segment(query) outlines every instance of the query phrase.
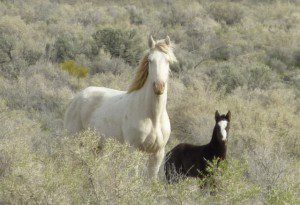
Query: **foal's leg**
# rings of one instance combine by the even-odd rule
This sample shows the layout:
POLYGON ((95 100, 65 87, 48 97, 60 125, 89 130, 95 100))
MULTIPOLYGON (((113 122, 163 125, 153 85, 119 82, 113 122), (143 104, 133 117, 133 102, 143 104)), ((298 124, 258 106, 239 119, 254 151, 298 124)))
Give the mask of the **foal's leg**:
POLYGON ((149 177, 153 179, 157 179, 158 174, 160 166, 164 158, 165 153, 165 149, 163 148, 158 151, 159 152, 154 153, 149 156, 148 171, 149 177))

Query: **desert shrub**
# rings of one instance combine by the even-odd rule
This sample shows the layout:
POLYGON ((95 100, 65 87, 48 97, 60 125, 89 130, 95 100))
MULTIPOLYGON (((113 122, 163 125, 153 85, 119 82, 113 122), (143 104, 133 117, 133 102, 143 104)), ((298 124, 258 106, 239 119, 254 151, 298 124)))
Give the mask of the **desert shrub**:
POLYGON ((131 69, 127 69, 125 70, 119 74, 113 74, 112 72, 98 73, 92 76, 88 79, 87 85, 94 85, 108 87, 119 90, 127 90, 129 87, 130 83, 133 79, 134 75, 134 71, 131 69))
POLYGON ((9 36, 3 35, 3 33, 0 37, 0 41, 1 57, 1 64, 14 60, 12 58, 12 53, 11 53, 14 47, 14 43, 13 39, 9 36))
POLYGON ((248 80, 247 85, 249 89, 256 89, 254 88, 266 89, 271 85, 275 83, 276 83, 276 74, 274 74, 268 66, 260 63, 258 63, 251 65, 251 66, 247 72, 246 77, 248 80))
MULTIPOLYGON (((144 165, 143 160, 144 156, 139 152, 131 152, 129 148, 113 141, 106 142, 102 148, 99 145, 99 137, 91 132, 87 132, 80 135, 75 138, 64 137, 57 139, 60 143, 51 142, 47 145, 40 133, 37 124, 18 114, 26 124, 18 131, 10 130, 14 135, 13 139, 4 141, 1 145, 1 150, 10 143, 16 142, 17 137, 23 136, 19 140, 19 144, 12 149, 5 149, 7 156, 3 155, 0 157, 13 157, 14 161, 11 165, 13 168, 19 165, 19 169, 11 172, 5 178, 1 178, 0 192, 1 200, 6 203, 86 203, 87 201, 95 203, 106 203, 110 201, 120 204, 132 202, 137 199, 135 193, 140 192, 140 199, 149 197, 147 189, 141 188, 146 184, 151 184, 143 179, 141 176, 144 165), (21 132, 31 127, 29 126, 34 126, 30 129, 36 131, 35 136, 21 132), (14 153, 15 149, 17 149, 24 154, 14 153), (107 153, 99 157, 99 151, 107 153), (42 164, 45 159, 47 162, 46 167, 42 164), (56 149, 54 150, 48 149, 51 147, 56 149), (24 183, 29 183, 25 186, 24 187, 24 183)), ((12 115, 5 120, 11 120, 12 115)))
POLYGON ((244 86, 247 82, 247 80, 243 74, 243 68, 237 66, 230 63, 226 63, 220 65, 209 71, 208 72, 207 74, 212 76, 217 85, 218 90, 219 89, 223 89, 228 93, 232 92, 234 90, 239 87, 244 86))
POLYGON ((90 33, 86 31, 79 25, 74 26, 64 23, 59 23, 61 24, 48 26, 49 31, 53 37, 54 41, 48 41, 44 48, 47 56, 48 53, 52 62, 61 63, 67 60, 76 60, 77 57, 82 55, 89 59, 94 58, 94 42, 92 38, 90 33))
POLYGON ((91 64, 91 74, 93 75, 97 73, 102 73, 111 72, 114 74, 120 74, 126 70, 131 68, 124 60, 123 58, 119 58, 111 57, 111 55, 103 50, 100 50, 97 56, 95 57, 94 58, 91 64))
POLYGON ((75 38, 69 35, 65 35, 57 38, 54 44, 54 47, 53 60, 60 63, 61 62, 63 62, 67 60, 71 60, 74 59, 77 51, 74 44, 75 38))
POLYGON ((11 108, 29 110, 34 110, 42 112, 57 111, 57 113, 62 112, 64 105, 62 97, 66 95, 70 96, 70 91, 66 84, 68 84, 68 79, 67 74, 64 74, 64 72, 51 65, 37 65, 30 67, 26 70, 22 70, 18 79, 13 81, 4 81, 2 86, 0 88, 0 94, 6 101, 7 106, 11 108))
POLYGON ((195 18, 201 14, 199 13, 203 12, 203 10, 202 6, 197 2, 192 2, 188 5, 183 2, 177 1, 179 2, 171 2, 167 3, 167 5, 161 12, 159 16, 162 24, 165 27, 180 25, 178 26, 184 26, 188 24, 195 18))
POLYGON ((13 158, 10 165, 11 169, 10 173, 3 178, 0 179, 1 201, 4 203, 18 204, 19 203, 44 203, 43 195, 41 191, 38 187, 43 182, 35 183, 36 179, 42 180, 40 173, 41 167, 37 167, 39 163, 34 159, 37 159, 33 151, 32 141, 39 139, 42 135, 40 130, 38 124, 27 118, 25 113, 21 111, 15 111, 13 112, 9 112, 1 113, 1 118, 4 119, 5 124, 0 128, 2 134, 5 134, 0 147, 1 153, 1 157, 4 157, 8 159, 13 158), (18 122, 13 119, 16 117, 21 121, 18 122), (10 124, 10 129, 4 125, 10 124), (25 197, 29 194, 32 197, 25 197), (28 182, 28 186, 23 184, 28 182), (10 199, 9 195, 13 196, 10 199), (4 151, 6 154, 2 155, 4 151), (23 122, 20 125, 19 122, 23 122), (17 150, 21 152, 16 152, 17 150))
MULTIPOLYGON (((295 193, 287 191, 287 186, 294 190, 297 186, 293 177, 293 175, 290 171, 296 162, 286 163, 282 152, 280 157, 278 153, 280 148, 276 146, 272 147, 265 145, 264 147, 258 146, 253 150, 249 150, 248 160, 249 164, 248 174, 250 179, 261 187, 261 192, 265 195, 267 204, 277 204, 286 203, 295 204, 297 200, 295 193)), ((289 160, 293 161, 293 159, 289 159, 289 160)))
POLYGON ((140 58, 142 51, 143 51, 141 45, 141 39, 137 31, 135 30, 125 30, 109 28, 105 28, 99 30, 93 34, 93 37, 98 47, 98 49, 103 49, 108 52, 113 56, 115 57, 119 57, 123 58, 126 62, 132 65, 136 65, 138 62, 140 58))
POLYGON ((130 17, 130 21, 132 25, 133 24, 139 25, 143 23, 143 11, 138 10, 136 7, 137 6, 131 5, 129 6, 126 7, 126 8, 129 13, 130 17))
POLYGON ((22 54, 23 54, 24 58, 24 59, 28 64, 29 65, 33 65, 41 58, 42 54, 42 53, 43 52, 32 49, 27 49, 29 50, 24 50, 22 54))
POLYGON ((120 22, 130 22, 129 20, 129 16, 128 12, 127 12, 125 7, 117 5, 118 4, 111 4, 106 7, 107 12, 105 13, 112 18, 112 23, 118 24, 120 22))
POLYGON ((191 52, 196 53, 200 53, 201 57, 202 56, 208 57, 207 55, 209 51, 209 47, 217 38, 216 34, 216 30, 218 30, 219 26, 219 24, 212 19, 206 16, 202 17, 197 17, 193 19, 192 19, 190 24, 186 25, 186 30, 187 35, 183 37, 184 44, 184 48, 191 52))
MULTIPOLYGON (((281 62, 288 66, 290 66, 294 64, 293 60, 293 55, 290 51, 290 48, 283 48, 273 47, 267 51, 267 56, 268 54, 269 61, 276 60, 281 62)), ((278 71, 282 72, 283 71, 282 69, 278 70, 278 71)))
POLYGON ((35 13, 34 20, 40 20, 38 21, 48 22, 51 17, 55 12, 58 9, 59 5, 49 1, 42 1, 40 2, 36 2, 35 4, 34 11, 35 13))
MULTIPOLYGON (((175 72, 173 73, 178 73, 185 72, 187 70, 192 69, 195 64, 195 59, 196 57, 185 50, 180 48, 176 48, 176 57, 178 61, 175 63, 170 65, 171 70, 175 72)), ((201 60, 200 58, 199 60, 201 60)))
POLYGON ((54 142, 42 136, 37 124, 28 119, 21 113, 12 113, 6 119, 9 124, 14 116, 18 115, 25 124, 17 130, 8 130, 7 135, 13 134, 14 137, 10 140, 5 139, 0 148, 10 147, 2 157, 15 159, 9 165, 14 169, 5 176, 0 179, 0 196, 4 203, 82 203, 105 203, 112 202, 120 204, 134 203, 138 201, 143 204, 148 203, 176 203, 199 203, 204 201, 218 203, 222 202, 227 204, 249 202, 258 199, 259 189, 246 178, 244 174, 247 169, 245 163, 230 159, 228 163, 218 167, 213 163, 210 170, 214 179, 208 178, 203 180, 191 179, 172 185, 166 185, 162 182, 151 182, 145 178, 144 172, 146 168, 145 155, 141 152, 131 150, 129 146, 124 145, 112 140, 101 142, 101 138, 91 131, 84 132, 75 137, 67 136, 60 136, 60 138, 53 138, 54 142), (211 187, 215 187, 217 196, 210 196, 211 187), (35 136, 23 132, 27 129, 34 130, 35 136), (14 148, 8 145, 16 143, 14 148), (19 166, 18 171, 14 168, 19 166), (199 187, 205 185, 204 189, 199 187), (43 164, 44 160, 48 164, 43 164))
POLYGON ((277 75, 273 73, 271 69, 266 65, 262 63, 254 63, 244 64, 238 63, 234 64, 230 63, 221 63, 215 67, 206 71, 206 75, 208 75, 212 77, 216 83, 218 89, 224 89, 226 93, 230 93, 237 88, 245 86, 249 89, 252 90, 257 88, 262 89, 268 89, 272 85, 280 81, 277 75))
POLYGON ((210 53, 210 57, 213 59, 220 61, 220 60, 224 61, 229 60, 230 56, 230 52, 228 46, 226 44, 222 43, 220 43, 217 47, 212 49, 210 53))
POLYGON ((230 160, 219 163, 217 161, 213 161, 208 168, 207 167, 208 172, 211 176, 204 179, 204 183, 208 184, 208 185, 212 186, 211 190, 218 192, 222 192, 224 194, 217 197, 220 201, 224 201, 227 203, 247 203, 258 200, 260 189, 260 187, 251 182, 245 175, 248 169, 248 164, 243 160, 238 161, 233 159, 228 159, 230 160), (229 195, 224 193, 232 193, 229 195), (247 181, 247 183, 243 182, 247 181))
POLYGON ((260 1, 256 0, 252 0, 252 2, 259 3, 261 2, 266 3, 270 3, 278 1, 276 0, 264 0, 260 1))
POLYGON ((295 66, 300 67, 300 49, 298 50, 296 50, 294 54, 294 58, 295 66))
POLYGON ((166 27, 166 26, 170 25, 172 26, 181 25, 179 26, 184 26, 186 22, 184 21, 186 20, 183 15, 185 14, 181 13, 183 12, 177 13, 177 9, 173 7, 169 8, 167 8, 166 11, 162 12, 160 16, 161 18, 162 25, 166 27))
POLYGON ((42 55, 41 42, 36 43, 33 38, 31 28, 28 28, 23 20, 18 17, 13 17, 5 16, 1 18, 0 23, 0 67, 3 74, 10 77, 17 77, 21 69, 29 65, 35 64, 42 55))
POLYGON ((77 10, 76 20, 84 26, 86 27, 90 25, 94 25, 96 26, 102 23, 105 23, 107 19, 106 19, 105 15, 105 11, 98 7, 94 7, 92 3, 91 2, 88 2, 78 5, 77 10))
POLYGON ((231 25, 239 23, 242 19, 244 15, 244 12, 242 7, 236 3, 228 2, 216 2, 211 4, 209 9, 210 13, 215 20, 219 22, 225 22, 227 25, 231 25))
POLYGON ((65 61, 65 62, 61 64, 61 68, 69 73, 69 75, 73 76, 77 78, 78 85, 79 87, 79 80, 82 78, 86 78, 89 72, 89 69, 81 65, 76 64, 76 62, 71 60, 67 61, 65 61))

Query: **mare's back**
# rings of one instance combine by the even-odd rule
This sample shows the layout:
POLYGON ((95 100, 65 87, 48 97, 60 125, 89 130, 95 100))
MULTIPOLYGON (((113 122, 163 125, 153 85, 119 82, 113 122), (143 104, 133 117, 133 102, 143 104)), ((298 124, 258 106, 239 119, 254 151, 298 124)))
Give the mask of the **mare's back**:
POLYGON ((85 128, 89 127, 89 124, 92 116, 95 110, 101 106, 104 102, 117 96, 121 95, 126 92, 122 91, 116 90, 103 87, 96 87, 92 86, 83 90, 79 95, 81 107, 81 117, 83 125, 84 129, 85 128))

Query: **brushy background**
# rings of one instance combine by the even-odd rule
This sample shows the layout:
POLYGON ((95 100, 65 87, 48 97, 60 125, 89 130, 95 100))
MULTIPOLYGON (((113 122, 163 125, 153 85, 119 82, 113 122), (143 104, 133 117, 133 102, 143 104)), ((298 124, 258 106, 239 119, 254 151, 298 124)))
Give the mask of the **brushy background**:
POLYGON ((109 0, 0 0, 0 204, 299 204, 300 148, 299 92, 300 86, 300 6, 298 0, 213 0, 189 0, 185 1, 157 0, 109 0), (147 38, 150 33, 156 38, 163 38, 168 34, 176 45, 175 53, 179 62, 171 66, 172 73, 169 85, 168 111, 171 119, 172 131, 167 147, 167 151, 180 142, 200 144, 207 143, 210 139, 214 122, 214 113, 216 109, 224 113, 231 109, 232 119, 228 149, 228 163, 218 169, 212 166, 217 187, 207 185, 203 188, 199 188, 204 181, 192 179, 168 186, 161 171, 159 182, 150 182, 145 176, 147 155, 113 141, 108 141, 101 151, 98 147, 100 137, 89 131, 73 136, 65 135, 62 126, 63 114, 70 100, 79 90, 91 85, 126 90, 134 75, 135 69, 147 46, 147 38), (79 67, 88 68, 89 75, 77 76, 62 69, 62 65, 70 60, 79 67))

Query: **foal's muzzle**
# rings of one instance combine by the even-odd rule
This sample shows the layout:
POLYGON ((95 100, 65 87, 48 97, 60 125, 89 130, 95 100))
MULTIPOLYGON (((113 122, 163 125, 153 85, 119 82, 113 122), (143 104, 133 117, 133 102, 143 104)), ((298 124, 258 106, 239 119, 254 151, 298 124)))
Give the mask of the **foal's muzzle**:
POLYGON ((165 83, 161 81, 155 81, 153 84, 153 88, 154 92, 156 95, 160 95, 163 94, 165 87, 165 83))

